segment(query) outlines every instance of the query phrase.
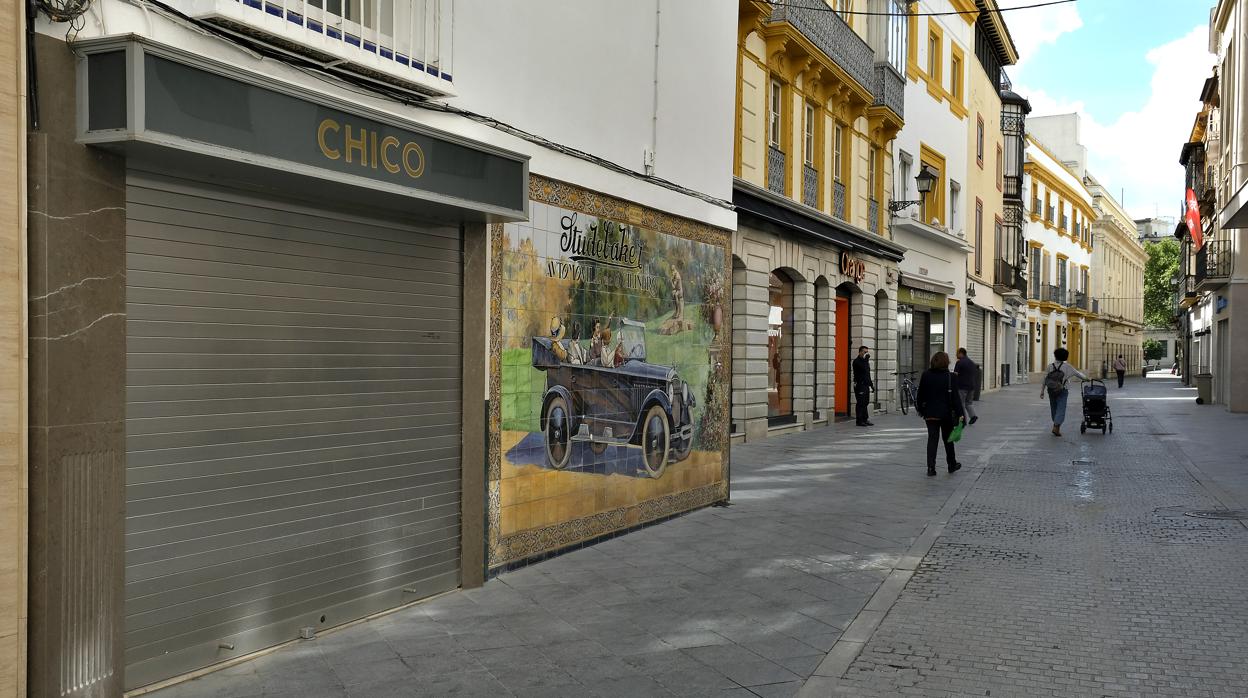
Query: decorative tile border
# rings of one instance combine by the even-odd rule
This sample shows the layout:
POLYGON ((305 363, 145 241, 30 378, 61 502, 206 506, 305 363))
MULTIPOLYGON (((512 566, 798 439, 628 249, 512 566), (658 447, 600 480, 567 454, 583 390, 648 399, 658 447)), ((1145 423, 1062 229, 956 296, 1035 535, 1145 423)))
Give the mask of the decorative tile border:
MULTIPOLYGON (((487 525, 488 529, 488 567, 494 569, 532 557, 727 499, 729 494, 730 450, 725 437, 721 460, 721 480, 712 484, 544 527, 525 530, 505 537, 500 535, 501 499, 501 433, 502 277, 504 242, 504 224, 493 224, 489 227, 491 256, 490 287, 489 428, 487 525)), ((530 200, 635 225, 698 242, 723 248, 725 296, 731 298, 731 231, 652 209, 618 198, 531 173, 529 189, 530 200)), ((722 370, 721 390, 730 390, 732 349, 730 341, 724 341, 718 349, 722 370)), ((721 337, 732 337, 731 314, 726 312, 721 337)))

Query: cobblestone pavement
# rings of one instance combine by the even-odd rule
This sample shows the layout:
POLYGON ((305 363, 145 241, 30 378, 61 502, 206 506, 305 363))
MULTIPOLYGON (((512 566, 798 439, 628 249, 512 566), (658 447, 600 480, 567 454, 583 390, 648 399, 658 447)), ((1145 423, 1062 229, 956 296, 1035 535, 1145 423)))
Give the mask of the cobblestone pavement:
POLYGON ((959 452, 966 467, 957 475, 923 476, 923 429, 914 416, 877 416, 877 428, 834 427, 733 448, 733 506, 706 509, 492 579, 479 589, 453 593, 155 692, 156 698, 370 696, 824 696, 960 695, 1173 696, 1248 695, 1247 529, 1237 522, 1184 516, 1237 500, 1248 509, 1248 476, 1243 475, 1248 417, 1193 406, 1191 391, 1170 380, 1135 381, 1110 397, 1117 421, 1114 435, 1078 434, 1075 402, 1064 438, 1049 436, 1038 385, 1011 388, 988 395, 959 452))
MULTIPOLYGON (((424 695, 608 696, 793 695, 954 494, 967 472, 927 479, 922 462, 925 431, 915 416, 877 416, 875 429, 858 429, 848 423, 733 449, 732 507, 705 509, 492 579, 483 588, 450 594, 374 620, 281 648, 271 654, 154 693, 157 698, 192 696, 343 696, 376 698, 424 695)), ((970 429, 963 451, 974 453, 988 429, 970 429)))
MULTIPOLYGON (((1045 416, 1036 405, 1032 422, 1010 433, 1005 446, 989 460, 971 491, 848 670, 828 678, 812 678, 802 695, 897 696, 1248 696, 1248 530, 1241 521, 1192 517, 1187 514, 1237 502, 1177 447, 1222 454, 1242 469, 1247 438, 1241 417, 1197 409, 1173 381, 1153 379, 1110 394, 1116 429, 1112 435, 1078 434, 1077 419, 1060 440, 1043 432, 1045 416), (1204 445, 1184 440, 1184 427, 1198 410, 1230 427, 1204 445)), ((1009 393, 1002 401, 1038 402, 1029 391, 1009 393)), ((1079 411, 1072 399, 1071 417, 1079 411)))

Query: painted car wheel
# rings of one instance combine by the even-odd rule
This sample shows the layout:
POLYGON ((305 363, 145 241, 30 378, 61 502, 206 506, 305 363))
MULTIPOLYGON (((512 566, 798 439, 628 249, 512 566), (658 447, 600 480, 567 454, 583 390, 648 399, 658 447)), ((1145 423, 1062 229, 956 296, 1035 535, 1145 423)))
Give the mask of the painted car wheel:
POLYGON ((692 434, 689 438, 679 443, 679 444, 673 451, 671 458, 672 462, 679 462, 685 460, 689 455, 692 449, 692 434))
POLYGON ((647 471, 652 478, 659 478, 663 473, 667 464, 670 448, 670 423, 666 412, 661 405, 651 405, 644 416, 641 443, 643 451, 643 463, 647 471))
POLYGON ((566 399, 562 396, 554 396, 547 405, 544 422, 545 432, 545 444, 547 459, 550 466, 557 469, 563 469, 569 463, 572 450, 571 431, 571 418, 566 399))

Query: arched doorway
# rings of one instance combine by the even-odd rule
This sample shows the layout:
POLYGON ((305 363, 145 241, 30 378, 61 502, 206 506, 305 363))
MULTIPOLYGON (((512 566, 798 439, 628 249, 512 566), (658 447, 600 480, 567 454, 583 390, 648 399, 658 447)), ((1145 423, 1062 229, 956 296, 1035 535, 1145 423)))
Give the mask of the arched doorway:
POLYGON ((769 300, 767 342, 767 375, 768 423, 772 426, 796 423, 794 408, 794 277, 784 269, 776 269, 769 274, 769 300))
POLYGON ((846 283, 837 287, 834 302, 834 317, 836 342, 835 349, 835 373, 834 412, 838 418, 849 418, 851 411, 852 360, 857 355, 854 347, 856 334, 853 325, 853 298, 860 290, 852 284, 846 283))

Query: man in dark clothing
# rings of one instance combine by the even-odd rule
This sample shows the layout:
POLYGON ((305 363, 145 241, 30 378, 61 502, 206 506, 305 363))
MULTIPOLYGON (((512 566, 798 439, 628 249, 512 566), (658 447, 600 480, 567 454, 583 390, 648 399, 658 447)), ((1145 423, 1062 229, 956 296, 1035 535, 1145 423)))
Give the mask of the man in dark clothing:
POLYGON ((858 353, 858 357, 853 360, 852 365, 854 388, 856 400, 856 420, 857 426, 873 426, 868 417, 870 394, 874 388, 871 373, 869 350, 867 346, 860 346, 858 353))
POLYGON ((969 420, 968 424, 974 424, 978 418, 971 405, 975 390, 978 376, 978 366, 969 357, 965 348, 958 348, 957 353, 957 360, 953 370, 956 375, 956 384, 965 413, 969 420))

